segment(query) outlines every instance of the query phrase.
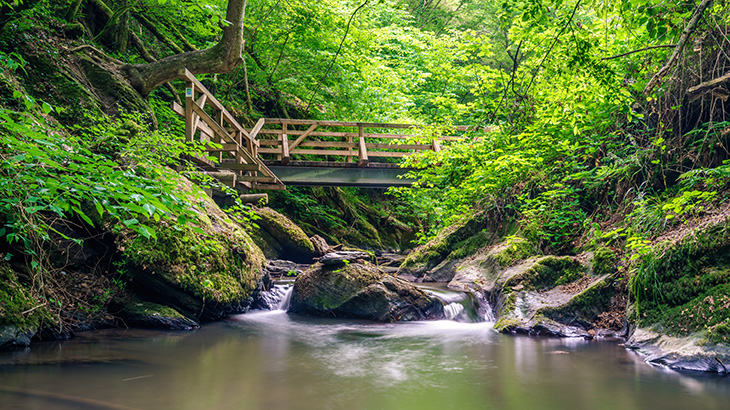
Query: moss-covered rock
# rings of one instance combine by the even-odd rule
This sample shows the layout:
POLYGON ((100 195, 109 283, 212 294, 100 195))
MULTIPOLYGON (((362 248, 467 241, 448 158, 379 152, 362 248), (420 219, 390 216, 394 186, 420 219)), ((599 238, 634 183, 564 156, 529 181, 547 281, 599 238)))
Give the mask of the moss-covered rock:
MULTIPOLYGON (((417 279, 422 278, 430 271, 446 260, 457 260, 469 255, 478 249, 488 244, 489 238, 494 229, 485 229, 484 213, 476 213, 476 214, 444 229, 433 239, 427 243, 416 248, 405 258, 399 269, 399 275, 417 279), (449 257, 453 252, 453 257, 449 257)), ((450 265, 456 266, 456 263, 450 265)))
POLYGON ((117 246, 121 254, 121 259, 131 274, 133 287, 149 295, 154 295, 154 300, 172 307, 189 316, 207 320, 217 319, 229 314, 244 312, 252 302, 255 292, 260 291, 264 277, 263 268, 265 257, 243 228, 229 219, 202 190, 174 172, 169 172, 166 178, 177 179, 180 191, 194 203, 199 203, 201 211, 198 215, 198 220, 181 227, 162 222, 157 227, 157 240, 147 239, 128 230, 118 236, 117 246))
POLYGON ((410 283, 387 274, 372 264, 359 262, 347 263, 342 266, 315 264, 308 270, 297 277, 291 299, 290 312, 317 316, 358 318, 389 322, 443 318, 443 304, 410 283))
POLYGON ((581 278, 587 269, 577 260, 568 256, 562 257, 548 256, 543 258, 526 270, 517 275, 512 276, 504 282, 504 286, 529 290, 536 290, 549 289, 553 287, 575 281, 581 278))
POLYGON ((260 218, 255 221, 259 228, 253 229, 252 234, 254 239, 264 252, 267 258, 272 259, 281 259, 290 260, 298 262, 311 262, 312 258, 319 256, 312 242, 302 229, 285 216, 269 207, 256 209, 256 215, 260 218))
POLYGON ((696 230, 678 241, 672 243, 666 242, 655 245, 650 252, 643 255, 634 266, 635 272, 631 279, 631 290, 636 301, 632 310, 635 314, 630 318, 639 326, 645 328, 660 325, 668 335, 682 337, 698 332, 711 332, 710 342, 722 342, 726 340, 724 326, 730 319, 730 218, 716 222, 711 226, 696 230))
POLYGON ((199 324, 195 321, 182 315, 176 310, 170 307, 144 301, 133 297, 116 300, 112 303, 111 309, 117 317, 123 320, 125 325, 130 326, 161 329, 182 330, 188 330, 198 328, 199 324))
POLYGON ((617 264, 619 259, 614 251, 606 247, 600 247, 594 251, 591 263, 593 272, 598 275, 611 274, 617 271, 617 264))
POLYGON ((35 299, 19 281, 16 274, 3 260, 0 264, 0 349, 15 347, 28 346, 32 338, 49 315, 44 304, 35 299))

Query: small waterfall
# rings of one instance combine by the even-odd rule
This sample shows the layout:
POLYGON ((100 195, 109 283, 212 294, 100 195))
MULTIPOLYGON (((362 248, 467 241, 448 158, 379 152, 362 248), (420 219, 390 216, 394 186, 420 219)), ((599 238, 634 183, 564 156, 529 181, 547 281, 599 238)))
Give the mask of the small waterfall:
POLYGON ((491 307, 487 300, 481 295, 470 292, 457 291, 449 289, 444 286, 430 285, 421 285, 423 290, 440 300, 444 306, 444 312, 446 320, 453 320, 459 322, 494 322, 495 318, 491 307))
POLYGON ((286 311, 289 307, 293 291, 293 284, 288 284, 290 285, 286 285, 284 297, 283 297, 278 305, 276 310, 281 310, 286 311))
POLYGON ((261 293, 254 307, 254 308, 273 311, 280 310, 288 310, 289 304, 293 290, 293 283, 282 283, 280 284, 274 284, 270 290, 261 293))
POLYGON ((460 314, 464 312, 465 309, 463 305, 459 303, 454 302, 444 305, 444 311, 446 319, 451 320, 455 320, 460 314))

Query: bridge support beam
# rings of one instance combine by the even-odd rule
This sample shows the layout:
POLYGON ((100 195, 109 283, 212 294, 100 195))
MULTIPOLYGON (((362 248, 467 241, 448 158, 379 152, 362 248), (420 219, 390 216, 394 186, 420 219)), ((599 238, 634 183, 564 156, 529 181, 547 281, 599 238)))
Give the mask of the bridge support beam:
POLYGON ((283 166, 269 165, 269 169, 287 186, 344 186, 378 188, 385 188, 393 186, 400 187, 409 187, 415 180, 398 177, 409 171, 408 169, 389 167, 385 168, 375 167, 370 167, 361 168, 357 167, 322 167, 289 165, 283 166))

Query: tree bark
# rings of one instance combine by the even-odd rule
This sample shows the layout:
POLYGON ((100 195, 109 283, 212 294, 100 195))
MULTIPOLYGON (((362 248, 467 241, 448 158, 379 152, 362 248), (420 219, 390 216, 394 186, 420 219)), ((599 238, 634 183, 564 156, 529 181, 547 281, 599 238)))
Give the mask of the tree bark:
POLYGON ((647 96, 652 90, 676 63, 686 44, 690 36, 694 31, 700 19, 704 12, 712 2, 712 0, 702 0, 695 10, 691 18, 687 24, 671 56, 665 64, 651 79, 643 91, 647 96))
POLYGON ((725 83, 730 81, 730 71, 724 75, 715 79, 701 83, 688 89, 686 93, 691 101, 695 100, 705 93, 719 87, 725 83))
POLYGON ((209 73, 226 73, 234 69, 242 60, 241 56, 243 41, 243 21, 245 13, 246 0, 228 0, 226 18, 228 25, 224 28, 221 40, 214 46, 207 49, 172 55, 147 64, 129 64, 119 67, 131 84, 142 96, 146 96, 158 86, 168 81, 181 78, 180 69, 187 68, 192 74, 209 73))

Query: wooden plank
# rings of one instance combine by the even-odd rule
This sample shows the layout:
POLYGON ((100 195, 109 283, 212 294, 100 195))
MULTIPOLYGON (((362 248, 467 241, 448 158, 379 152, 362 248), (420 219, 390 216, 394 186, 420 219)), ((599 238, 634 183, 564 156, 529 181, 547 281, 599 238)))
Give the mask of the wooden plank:
POLYGON ((264 118, 260 118, 257 122, 254 127, 249 134, 249 138, 255 140, 257 135, 265 123, 265 119, 264 118))
POLYGON ((307 130, 296 139, 293 143, 289 145, 289 149, 290 151, 294 149, 317 128, 319 124, 317 122, 313 122, 307 130))
POLYGON ((359 166, 367 166, 368 162, 369 162, 366 144, 365 143, 365 139, 363 135, 364 133, 364 126, 359 124, 359 135, 358 139, 359 143, 359 166))
MULTIPOLYGON (((406 129, 418 126, 414 124, 384 123, 350 122, 346 121, 333 121, 311 120, 290 119, 272 118, 266 118, 266 124, 281 124, 286 123, 294 125, 307 125, 316 122, 321 126, 357 127, 361 125, 366 128, 406 129)), ((471 131, 479 129, 475 126, 463 125, 458 125, 454 127, 456 131, 471 131)), ((484 127, 483 130, 487 131, 490 127, 484 127)))
POLYGON ((236 174, 232 172, 208 172, 208 174, 219 181, 223 184, 230 187, 235 187, 236 183, 236 174))
MULTIPOLYGON (((318 131, 307 134, 310 136, 335 137, 345 138, 348 137, 356 137, 360 134, 353 132, 319 131, 318 131)), ((364 133, 365 138, 401 139, 405 139, 414 137, 414 135, 408 134, 390 134, 368 133, 364 133)), ((281 135, 284 131, 276 129, 262 129, 259 133, 258 141, 267 140, 261 136, 263 135, 281 135)), ((307 131, 295 130, 288 130, 287 135, 301 135, 307 131)))
MULTIPOLYGON (((432 150, 432 144, 395 144, 373 143, 366 143, 366 148, 371 149, 405 150, 432 150)), ((320 148, 359 148, 359 143, 323 141, 305 141, 300 144, 299 147, 320 148)), ((275 147, 281 145, 281 141, 269 140, 261 140, 261 145, 264 147, 275 147)))
POLYGON ((228 144, 223 144, 222 143, 221 148, 217 148, 205 149, 209 152, 212 153, 225 152, 238 151, 239 145, 236 143, 230 143, 228 144))
POLYGON ((268 204, 268 194, 243 194, 239 196, 239 197, 243 204, 244 203, 249 203, 258 204, 262 202, 262 200, 264 204, 268 204))
POLYGON ((286 190, 286 185, 282 184, 275 184, 277 185, 267 184, 253 183, 251 187, 251 189, 265 190, 286 190))
POLYGON ((185 103, 185 138, 187 142, 192 142, 196 130, 193 125, 194 125, 195 119, 193 115, 193 109, 192 105, 194 102, 194 84, 188 80, 186 87, 185 96, 186 94, 185 103))
MULTIPOLYGON (((345 150, 312 150, 298 148, 290 152, 290 155, 304 155, 327 156, 347 156, 349 153, 345 150)), ((373 151, 368 151, 368 157, 382 157, 401 158, 414 154, 412 152, 373 151)), ((275 154, 281 151, 279 149, 267 148, 261 148, 259 153, 266 154, 275 154)))
MULTIPOLYGON (((207 97, 204 93, 196 102, 201 108, 205 105, 207 97)), ((197 130, 200 120, 199 122, 199 118, 196 114, 196 116, 194 116, 193 125, 193 130, 197 130)))
POLYGON ((238 180, 246 182, 270 183, 277 183, 277 180, 280 184, 280 181, 278 181, 278 178, 266 176, 253 176, 243 175, 245 176, 240 176, 239 175, 238 180))
MULTIPOLYGON (((298 155, 296 154, 305 155, 318 155, 322 156, 331 155, 347 155, 349 151, 343 150, 311 150, 305 149, 297 148, 290 151, 290 155, 298 155)), ((262 148, 258 151, 263 154, 275 154, 280 152, 280 150, 275 148, 262 148)))
POLYGON ((408 156, 413 155, 413 152, 398 152, 378 151, 369 151, 368 154, 369 157, 380 157, 399 158, 403 158, 408 156))
POLYGON ((238 163, 240 164, 232 163, 224 163, 219 165, 218 163, 217 168, 223 169, 227 169, 241 171, 260 171, 261 169, 260 164, 254 164, 238 163))
POLYGON ((414 127, 414 124, 378 123, 350 122, 348 121, 333 121, 311 120, 290 119, 270 118, 266 118, 266 124, 281 124, 285 122, 294 125, 309 125, 315 123, 317 123, 322 126, 356 127, 362 125, 366 128, 382 128, 401 129, 405 129, 414 127))
POLYGON ((438 152, 440 152, 441 148, 438 139, 435 138, 432 143, 432 147, 433 151, 438 152))
MULTIPOLYGON (((288 138, 287 134, 283 133, 282 136, 281 144, 282 148, 281 160, 282 164, 286 165, 290 160, 290 155, 288 138)), ((286 124, 284 124, 284 127, 286 127, 286 124)))
MULTIPOLYGON (((281 142, 287 134, 286 132, 287 128, 287 123, 283 123, 285 124, 282 124, 282 133, 277 136, 277 140, 278 140, 280 144, 277 145, 283 146, 281 143, 281 142)), ((277 160, 281 161, 282 157, 281 153, 277 155, 277 160)), ((288 147, 288 142, 287 145, 288 147)))

